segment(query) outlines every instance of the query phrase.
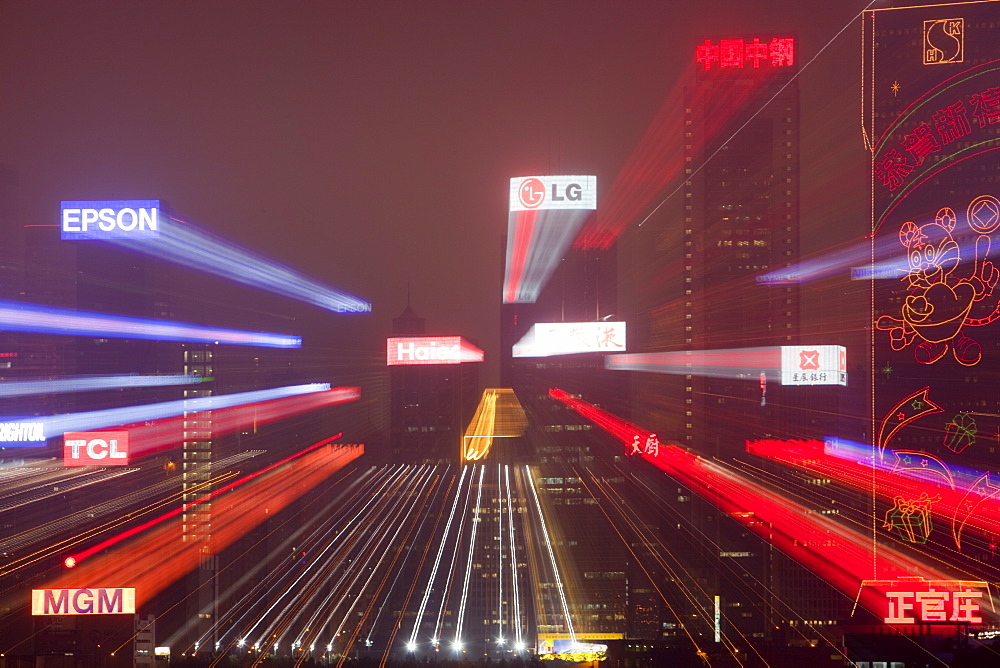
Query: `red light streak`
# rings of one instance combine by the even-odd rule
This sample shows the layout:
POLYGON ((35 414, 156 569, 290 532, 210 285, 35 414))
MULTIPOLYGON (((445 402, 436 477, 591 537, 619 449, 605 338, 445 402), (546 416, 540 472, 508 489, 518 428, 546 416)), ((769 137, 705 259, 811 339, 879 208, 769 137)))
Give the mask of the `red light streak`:
POLYGON ((181 541, 177 517, 158 525, 124 547, 96 555, 59 576, 53 581, 53 588, 113 586, 115 582, 126 582, 137 590, 137 597, 145 601, 199 564, 207 547, 214 553, 225 548, 265 519, 277 512, 363 453, 363 445, 332 446, 327 439, 248 477, 236 490, 233 483, 217 491, 231 490, 230 494, 217 498, 213 506, 213 531, 210 543, 181 541))
POLYGON ((684 84, 695 79, 696 64, 692 63, 668 95, 626 162, 617 175, 594 216, 590 217, 574 243, 575 248, 585 250, 608 249, 626 228, 650 216, 665 200, 657 201, 667 187, 681 179, 685 165, 700 169, 704 164, 685 163, 677 137, 685 137, 692 144, 691 155, 699 156, 716 137, 738 117, 748 111, 747 107, 765 80, 766 70, 750 70, 760 79, 750 86, 730 86, 723 95, 715 88, 698 89, 693 100, 685 101, 684 84), (697 126, 685 126, 683 115, 678 110, 686 107, 712 110, 696 117, 697 126))
POLYGON ((509 281, 506 287, 504 299, 505 303, 516 303, 518 292, 522 281, 534 231, 536 219, 538 214, 536 210, 515 212, 514 230, 515 238, 512 244, 512 251, 510 260, 509 281))
MULTIPOLYGON (((890 547, 880 545, 878 562, 873 564, 871 539, 853 531, 727 469, 717 463, 706 460, 675 445, 661 442, 655 454, 644 452, 636 454, 688 487, 727 514, 850 597, 857 596, 862 581, 870 579, 874 569, 877 579, 894 579, 899 577, 916 576, 937 580, 950 579, 948 575, 890 547)), ((558 389, 549 389, 550 396, 566 404, 620 440, 629 452, 636 435, 644 443, 653 433, 558 389)), ((884 600, 878 592, 861 590, 859 603, 870 611, 876 612, 884 607, 884 600)))
POLYGON ((753 441, 747 443, 747 451, 797 469, 811 472, 857 490, 870 491, 873 484, 877 494, 886 502, 899 498, 909 501, 921 499, 922 495, 935 500, 932 506, 933 514, 943 520, 949 531, 957 549, 961 549, 961 537, 964 532, 971 529, 988 538, 1000 532, 1000 501, 996 498, 1000 491, 985 474, 974 481, 971 486, 957 484, 947 471, 939 468, 933 458, 918 452, 899 451, 893 471, 878 469, 873 473, 870 463, 852 461, 826 453, 824 443, 817 441, 794 441, 753 441), (911 468, 906 468, 905 459, 916 460, 911 468))
MULTIPOLYGON (((213 410, 213 433, 219 436, 237 431, 249 426, 265 424, 322 408, 360 398, 360 387, 340 387, 326 391, 288 397, 213 410)), ((149 455, 180 444, 183 440, 183 415, 154 421, 150 423, 126 426, 132 446, 131 454, 133 458, 149 455)))
POLYGON ((67 557, 65 561, 67 568, 73 568, 86 558, 127 538, 152 527, 210 500, 218 495, 245 483, 306 454, 341 437, 343 433, 339 433, 309 447, 261 470, 243 477, 218 489, 206 494, 197 501, 185 504, 165 514, 123 532, 74 555, 67 557))

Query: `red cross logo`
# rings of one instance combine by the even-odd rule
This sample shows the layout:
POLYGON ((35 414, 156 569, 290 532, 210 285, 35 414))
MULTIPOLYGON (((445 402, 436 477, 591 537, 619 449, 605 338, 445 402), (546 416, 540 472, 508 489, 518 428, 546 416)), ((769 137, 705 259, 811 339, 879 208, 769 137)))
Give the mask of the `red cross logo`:
POLYGON ((819 370, 819 354, 817 350, 803 350, 799 352, 800 358, 800 365, 799 363, 800 370, 819 370))

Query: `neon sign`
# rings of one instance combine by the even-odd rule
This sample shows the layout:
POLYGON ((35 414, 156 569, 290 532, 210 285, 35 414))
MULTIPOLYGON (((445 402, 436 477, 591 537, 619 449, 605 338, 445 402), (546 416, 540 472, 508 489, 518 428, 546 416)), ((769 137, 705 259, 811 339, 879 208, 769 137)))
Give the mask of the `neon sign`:
MULTIPOLYGON (((847 385, 846 348, 842 346, 830 345, 816 345, 812 346, 781 346, 781 385, 847 385)), ((767 385, 762 385, 763 391, 767 385)))
POLYGON ((963 18, 925 20, 923 24, 923 65, 955 63, 960 63, 964 61, 964 47, 965 27, 963 18))
POLYGON ((32 616, 103 614, 135 614, 135 588, 81 588, 79 589, 32 589, 32 616))
POLYGON ((41 422, 2 422, 0 425, 0 443, 7 443, 44 442, 46 439, 44 433, 44 424, 41 422))
POLYGON ((114 201, 62 201, 60 214, 61 224, 61 238, 65 240, 154 238, 159 236, 159 212, 161 207, 159 200, 118 200, 114 201))
POLYGON ((592 210, 597 209, 596 176, 530 176, 510 178, 509 212, 522 211, 572 209, 587 209, 592 210))
POLYGON ((536 357, 593 352, 624 352, 626 348, 626 323, 622 321, 600 321, 594 322, 536 323, 512 348, 512 357, 536 357))
POLYGON ((457 364, 468 362, 481 362, 484 358, 484 351, 465 341, 459 336, 447 336, 443 337, 394 337, 387 339, 387 366, 400 365, 457 364))
POLYGON ((795 39, 790 37, 776 37, 767 42, 762 42, 756 36, 750 43, 742 39, 724 39, 716 43, 708 39, 696 47, 696 62, 702 65, 704 70, 711 70, 713 63, 717 63, 720 69, 743 69, 749 62, 752 69, 759 69, 762 63, 774 67, 787 67, 795 65, 795 39))
POLYGON ((869 580, 862 582, 862 588, 871 588, 881 593, 885 599, 883 622, 889 624, 948 623, 973 624, 982 624, 980 600, 987 597, 988 583, 984 581, 944 580, 927 580, 919 576, 880 581, 869 580))
POLYGON ((86 466, 90 465, 111 466, 126 466, 129 461, 129 431, 109 431, 107 432, 67 432, 64 436, 64 466, 86 466))

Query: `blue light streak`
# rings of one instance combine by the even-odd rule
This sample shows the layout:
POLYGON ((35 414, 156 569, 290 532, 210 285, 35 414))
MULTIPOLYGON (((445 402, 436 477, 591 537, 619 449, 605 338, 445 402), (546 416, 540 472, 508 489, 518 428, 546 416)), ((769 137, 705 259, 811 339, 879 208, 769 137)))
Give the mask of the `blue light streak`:
POLYGON ((119 338, 168 341, 182 341, 280 348, 301 348, 301 338, 289 335, 218 328, 176 322, 107 314, 0 300, 0 331, 12 331, 119 338))
POLYGON ((162 227, 158 239, 109 240, 111 243, 239 283, 310 304, 335 313, 371 313, 371 304, 354 296, 325 285, 293 269, 172 217, 162 227))
MULTIPOLYGON (((313 383, 245 392, 162 402, 150 404, 29 418, 30 422, 42 424, 43 435, 45 439, 56 437, 71 431, 87 431, 113 426, 125 425, 177 416, 187 412, 215 410, 286 397, 330 390, 330 383, 313 383)), ((3 447, 17 447, 17 443, 3 443, 3 447)))
POLYGON ((204 382, 205 378, 199 376, 177 375, 164 375, 146 376, 121 374, 123 375, 89 376, 80 376, 61 379, 33 379, 13 380, 0 382, 0 398, 5 398, 43 394, 52 394, 109 389, 117 389, 137 387, 154 387, 193 384, 204 382))

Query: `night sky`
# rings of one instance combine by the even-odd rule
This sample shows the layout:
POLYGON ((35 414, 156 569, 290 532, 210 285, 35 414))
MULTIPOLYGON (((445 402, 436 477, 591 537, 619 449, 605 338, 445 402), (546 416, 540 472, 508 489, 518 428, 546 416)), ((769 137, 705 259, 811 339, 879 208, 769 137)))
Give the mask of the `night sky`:
MULTIPOLYGON (((596 174, 600 201, 650 124, 693 66, 695 43, 734 36, 797 35, 800 65, 819 55, 801 74, 802 105, 803 249, 806 253, 864 234, 867 205, 866 155, 859 132, 860 27, 855 17, 869 0, 674 1, 410 2, 125 2, 0 0, 0 161, 18 170, 20 223, 57 223, 59 200, 164 198, 181 217, 374 303, 374 317, 376 331, 388 336, 391 318, 403 311, 409 282, 415 311, 427 319, 429 331, 474 339, 496 360, 509 178, 529 174, 596 174), (825 51, 819 52, 846 24, 847 28, 825 51)), ((662 156, 664 168, 680 158, 681 138, 662 156)), ((665 217, 680 203, 675 195, 662 209, 665 217)))

